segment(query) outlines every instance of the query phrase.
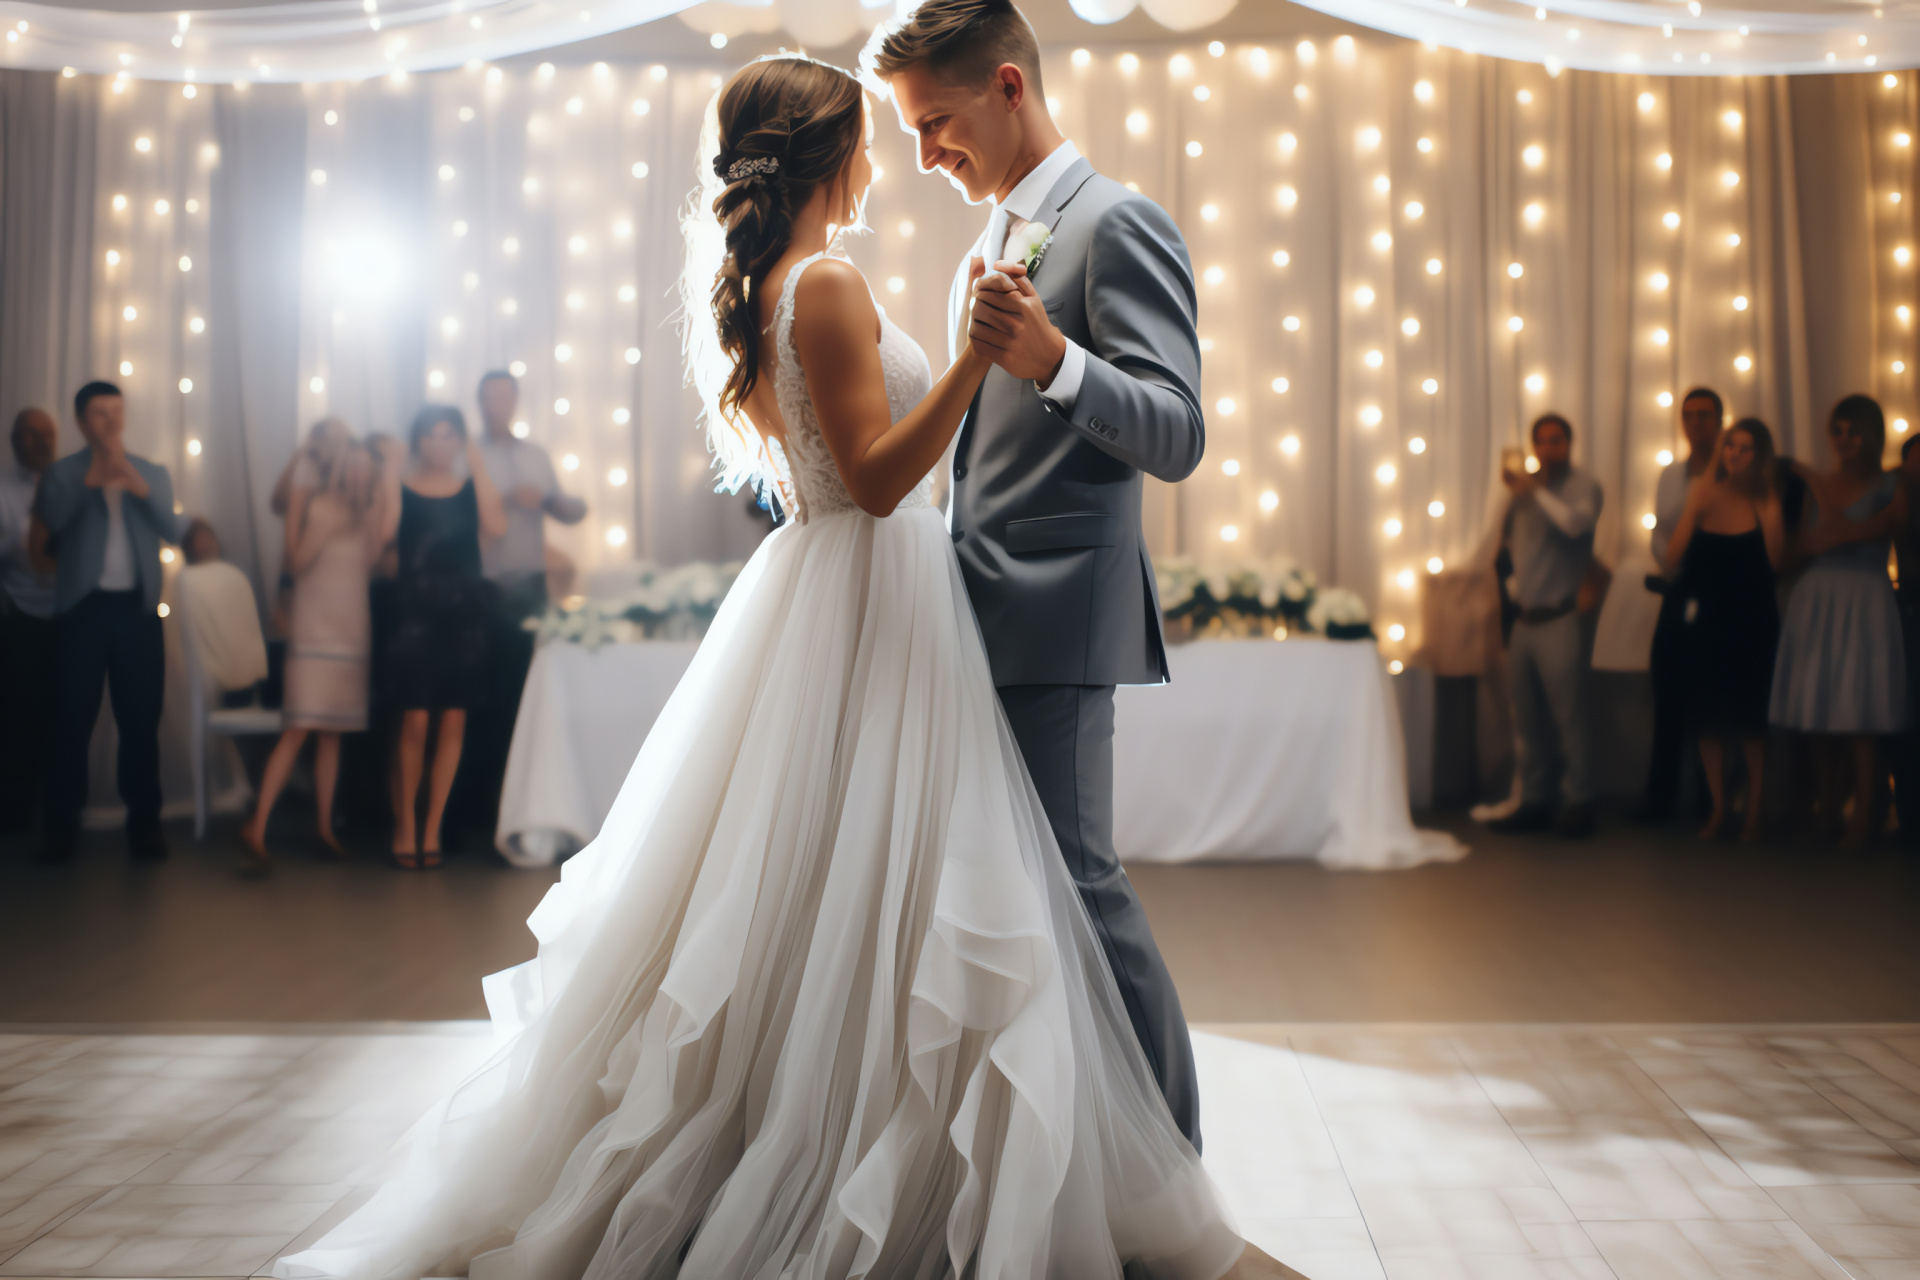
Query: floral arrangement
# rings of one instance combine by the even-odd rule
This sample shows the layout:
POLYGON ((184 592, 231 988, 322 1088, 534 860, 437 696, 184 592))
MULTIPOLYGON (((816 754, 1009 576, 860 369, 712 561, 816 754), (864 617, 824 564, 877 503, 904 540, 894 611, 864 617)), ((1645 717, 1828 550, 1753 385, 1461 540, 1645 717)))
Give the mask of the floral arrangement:
POLYGON ((1342 588, 1321 588, 1314 573, 1286 556, 1270 560, 1204 563, 1181 557, 1165 557, 1155 562, 1156 580, 1163 617, 1176 640, 1206 638, 1284 637, 1291 633, 1318 633, 1337 639, 1371 639, 1370 614, 1360 597, 1342 588))
POLYGON ((743 566, 740 562, 725 563, 695 562, 670 568, 641 567, 634 585, 616 595, 571 598, 559 605, 550 605, 543 616, 525 622, 540 646, 558 640, 596 649, 607 643, 627 643, 642 640, 699 640, 705 633, 743 566))

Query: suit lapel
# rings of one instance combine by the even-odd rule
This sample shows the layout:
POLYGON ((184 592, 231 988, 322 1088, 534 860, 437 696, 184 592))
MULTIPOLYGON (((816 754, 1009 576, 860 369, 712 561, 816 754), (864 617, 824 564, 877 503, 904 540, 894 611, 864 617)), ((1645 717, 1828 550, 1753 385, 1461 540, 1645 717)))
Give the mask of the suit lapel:
MULTIPOLYGON (((1030 221, 1045 224, 1051 232, 1057 229, 1059 216, 1095 172, 1091 162, 1083 156, 1076 160, 1053 186, 1030 221)), ((957 488, 969 465, 970 451, 985 385, 996 376, 1006 376, 997 369, 990 371, 975 395, 962 424, 954 454, 957 471, 954 480, 957 488)), ((957 353, 962 334, 960 327, 966 316, 964 283, 967 265, 964 261, 961 268, 960 287, 955 290, 958 301, 953 330, 953 351, 957 353)), ((981 252, 987 236, 984 229, 968 259, 981 252)))

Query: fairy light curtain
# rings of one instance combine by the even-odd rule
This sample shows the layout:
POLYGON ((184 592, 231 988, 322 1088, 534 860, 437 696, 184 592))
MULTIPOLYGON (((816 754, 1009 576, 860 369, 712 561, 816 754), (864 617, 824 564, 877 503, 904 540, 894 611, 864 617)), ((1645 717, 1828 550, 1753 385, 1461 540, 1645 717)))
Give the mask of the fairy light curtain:
MULTIPOLYGON (((1200 472, 1180 486, 1149 486, 1149 541, 1158 554, 1292 556, 1374 601, 1386 634, 1413 625, 1419 576, 1480 546, 1498 501, 1497 454, 1552 407, 1574 419, 1577 456, 1607 487, 1600 553, 1620 564, 1640 551, 1661 453, 1676 446, 1669 396, 1705 381, 1776 426, 1784 450, 1818 459, 1818 414, 1846 390, 1879 394, 1902 425, 1911 414, 1913 85, 1905 74, 1795 80, 1551 76, 1543 69, 1386 40, 1266 48, 1171 45, 1050 50, 1045 80, 1061 123, 1102 170, 1161 201, 1185 228, 1199 280, 1210 450, 1200 472)), ((62 402, 80 370, 120 377, 129 392, 134 446, 170 465, 187 508, 209 512, 264 580, 278 567, 278 535, 265 495, 305 423, 334 411, 364 430, 398 431, 425 398, 472 406, 473 380, 488 366, 524 368, 523 419, 594 508, 586 525, 552 532, 579 564, 738 558, 759 536, 738 499, 715 496, 679 363, 672 294, 699 119, 724 64, 481 68, 336 86, 235 88, 52 77, 54 113, 93 150, 86 172, 22 181, 7 150, 10 264, 22 193, 45 192, 48 227, 80 227, 61 270, 0 280, 0 385, 8 404, 62 402), (26 331, 63 309, 82 318, 59 358, 17 360, 26 331)), ((914 173, 911 144, 882 107, 870 234, 849 246, 890 313, 940 359, 950 271, 985 219, 938 177, 914 173)))

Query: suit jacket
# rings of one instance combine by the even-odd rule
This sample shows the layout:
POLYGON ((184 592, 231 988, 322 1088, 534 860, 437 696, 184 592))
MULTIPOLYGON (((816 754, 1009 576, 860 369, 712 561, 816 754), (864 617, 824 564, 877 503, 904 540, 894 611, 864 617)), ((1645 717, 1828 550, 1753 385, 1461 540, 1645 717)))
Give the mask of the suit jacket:
MULTIPOLYGON (((1160 683, 1168 677, 1157 592, 1141 529, 1142 472, 1172 483, 1192 474, 1204 451, 1195 289, 1190 261, 1178 228, 1158 205, 1100 174, 1082 157, 1053 187, 1033 220, 1050 226, 1053 238, 1032 278, 1052 322, 1087 352, 1084 378, 1070 414, 997 367, 988 374, 960 429, 954 453, 949 521, 961 569, 980 625, 996 686, 1039 684, 1096 685, 1160 683)), ((950 335, 963 335, 968 266, 963 260, 950 297, 950 335)))
MULTIPOLYGON (((96 587, 103 568, 109 515, 103 490, 83 483, 92 460, 89 447, 56 461, 42 479, 35 509, 54 541, 57 560, 55 613, 66 613, 96 587)), ((128 459, 150 487, 146 500, 123 493, 122 516, 130 539, 139 587, 149 610, 157 606, 161 587, 160 542, 179 542, 184 522, 175 514, 170 475, 164 467, 131 454, 128 459)))

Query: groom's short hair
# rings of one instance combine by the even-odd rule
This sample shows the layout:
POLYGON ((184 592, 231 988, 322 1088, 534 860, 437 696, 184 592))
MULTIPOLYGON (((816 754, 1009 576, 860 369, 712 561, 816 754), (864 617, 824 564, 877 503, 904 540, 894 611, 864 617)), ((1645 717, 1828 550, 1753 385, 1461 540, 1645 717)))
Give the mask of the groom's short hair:
POLYGON ((906 22, 883 38, 872 66, 883 81, 912 65, 925 64, 937 77, 950 83, 979 84, 987 82, 999 66, 1010 63, 1020 68, 1028 80, 1028 92, 1043 94, 1038 43, 1030 23, 1011 0, 927 0, 916 8, 906 22))

